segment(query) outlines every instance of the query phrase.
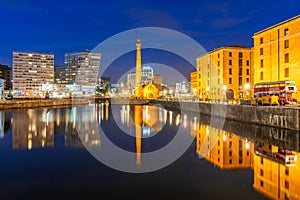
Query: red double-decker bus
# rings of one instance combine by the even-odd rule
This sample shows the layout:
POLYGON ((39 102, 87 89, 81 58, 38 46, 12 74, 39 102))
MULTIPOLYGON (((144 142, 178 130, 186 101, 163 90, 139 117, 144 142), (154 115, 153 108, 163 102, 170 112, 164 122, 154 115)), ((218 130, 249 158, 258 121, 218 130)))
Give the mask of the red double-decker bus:
POLYGON ((296 155, 291 151, 286 149, 280 148, 278 148, 278 151, 274 152, 273 152, 258 145, 254 145, 254 153, 259 156, 273 161, 284 165, 288 167, 291 166, 295 166, 297 161, 297 155, 296 155))
POLYGON ((278 104, 282 105, 289 104, 296 104, 296 99, 292 97, 293 93, 297 92, 297 89, 295 81, 289 80, 281 80, 283 81, 264 82, 256 83, 254 86, 254 97, 258 103, 262 105, 265 99, 269 99, 273 96, 277 96, 278 98, 278 104))

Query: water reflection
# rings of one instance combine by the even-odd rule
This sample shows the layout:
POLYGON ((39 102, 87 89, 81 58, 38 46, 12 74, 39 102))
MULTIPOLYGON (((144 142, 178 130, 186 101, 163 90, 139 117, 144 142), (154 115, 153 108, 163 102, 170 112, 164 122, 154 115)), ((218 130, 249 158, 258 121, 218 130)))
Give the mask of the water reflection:
POLYGON ((165 126, 175 128, 182 125, 186 132, 178 134, 188 134, 195 139, 194 153, 199 159, 203 158, 214 166, 222 170, 239 170, 248 169, 253 170, 253 188, 264 195, 274 199, 300 199, 300 182, 298 178, 300 174, 299 152, 300 142, 299 132, 227 121, 221 128, 217 123, 210 125, 210 117, 200 116, 194 116, 188 113, 180 113, 153 106, 134 106, 124 105, 117 107, 119 116, 115 119, 111 117, 111 109, 109 103, 103 103, 84 106, 65 108, 52 108, 19 110, 0 112, 0 139, 5 140, 7 133, 11 130, 13 149, 26 149, 31 150, 41 147, 54 147, 57 135, 63 135, 65 147, 101 147, 101 139, 98 133, 99 124, 110 124, 115 120, 119 120, 134 139, 135 163, 138 168, 143 164, 143 153, 148 146, 158 142, 156 136, 160 139, 169 135, 164 131, 165 126))
POLYGON ((13 119, 14 123, 13 122, 12 130, 13 148, 24 148, 31 149, 35 147, 39 147, 52 146, 54 145, 54 123, 51 119, 53 118, 53 114, 51 114, 47 109, 37 110, 30 109, 26 110, 21 110, 15 111, 13 115, 13 119))
MULTIPOLYGON (((196 138, 196 152, 201 158, 204 157, 205 159, 221 169, 237 169, 248 168, 253 170, 254 174, 254 179, 253 188, 257 191, 272 199, 300 199, 300 182, 298 178, 300 174, 300 164, 299 157, 300 153, 295 150, 299 150, 299 132, 291 132, 290 134, 288 130, 283 130, 271 128, 265 132, 261 132, 260 136, 256 138, 252 135, 251 141, 237 134, 213 127, 206 124, 193 121, 191 124, 191 135, 196 138), (272 145, 275 144, 279 144, 279 146, 272 145)), ((248 131, 241 128, 239 132, 248 131)), ((248 134, 243 133, 244 136, 248 134)))

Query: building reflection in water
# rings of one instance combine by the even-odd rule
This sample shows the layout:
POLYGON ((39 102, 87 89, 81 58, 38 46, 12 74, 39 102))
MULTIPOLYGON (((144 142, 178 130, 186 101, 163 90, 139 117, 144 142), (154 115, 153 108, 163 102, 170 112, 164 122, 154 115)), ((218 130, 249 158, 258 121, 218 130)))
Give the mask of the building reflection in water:
POLYGON ((290 151, 285 149, 277 148, 279 147, 267 144, 259 143, 255 144, 254 165, 254 182, 253 186, 256 190, 273 199, 300 199, 300 184, 299 180, 300 170, 300 163, 298 157, 300 156, 299 152, 290 151))
POLYGON ((229 133, 223 130, 211 127, 209 125, 197 123, 196 119, 191 120, 191 135, 196 138, 196 152, 201 158, 203 157, 207 160, 212 163, 216 166, 222 169, 228 169, 251 168, 252 164, 253 157, 251 153, 252 146, 247 140, 240 137, 234 134, 229 133))
POLYGON ((196 141, 196 152, 201 158, 204 157, 205 159, 221 169, 236 169, 249 168, 253 169, 254 177, 254 181, 253 186, 255 190, 272 199, 300 199, 300 183, 299 179, 300 171, 300 162, 298 158, 300 154, 299 152, 289 150, 285 148, 280 148, 276 146, 257 141, 251 142, 246 139, 242 138, 235 134, 224 131, 210 126, 206 124, 197 123, 198 118, 191 119, 190 126, 191 135, 195 137, 196 141))
MULTIPOLYGON (((270 139, 263 142, 259 138, 256 140, 251 137, 251 141, 234 133, 213 127, 202 122, 199 118, 185 114, 181 114, 166 110, 162 108, 154 106, 132 106, 126 105, 120 107, 120 122, 130 128, 130 134, 135 137, 136 164, 139 168, 142 164, 142 155, 143 139, 153 136, 161 131, 165 124, 176 126, 183 125, 191 136, 195 138, 195 152, 218 168, 226 170, 237 169, 253 169, 254 177, 253 188, 264 195, 273 199, 300 199, 300 182, 298 178, 300 174, 299 152, 275 146, 270 139)), ((102 103, 100 104, 74 107, 70 108, 17 110, 13 112, 12 134, 13 144, 13 148, 24 148, 31 149, 36 147, 54 146, 54 128, 56 133, 63 133, 65 138, 65 145, 78 147, 89 146, 101 147, 101 139, 98 133, 98 126, 102 121, 109 120, 109 103, 102 103)), ((11 122, 11 117, 7 116, 5 112, 0 112, 0 137, 3 137, 11 122)), ((283 140, 289 137, 279 137, 283 140)))
POLYGON ((65 113, 65 122, 66 122, 64 131, 65 135, 65 145, 69 146, 80 147, 97 147, 101 146, 101 139, 98 131, 98 125, 100 125, 103 120, 109 120, 109 104, 107 101, 106 103, 94 104, 82 107, 74 107, 70 110, 65 113))
POLYGON ((54 130, 53 113, 46 109, 38 109, 40 110, 32 109, 26 110, 18 110, 13 113, 13 120, 14 122, 12 128, 12 133, 13 147, 14 149, 19 148, 24 148, 31 149, 35 147, 39 147, 54 146, 54 130))
POLYGON ((11 128, 12 120, 12 116, 10 112, 0 111, 0 139, 5 137, 5 136, 10 128, 11 128))

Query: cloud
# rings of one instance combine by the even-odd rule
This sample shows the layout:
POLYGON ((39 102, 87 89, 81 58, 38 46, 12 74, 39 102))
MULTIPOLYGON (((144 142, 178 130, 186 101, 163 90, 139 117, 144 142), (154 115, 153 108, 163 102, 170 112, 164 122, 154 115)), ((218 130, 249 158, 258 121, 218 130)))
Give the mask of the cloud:
POLYGON ((239 25, 251 19, 251 17, 238 18, 232 17, 228 17, 230 18, 218 18, 210 20, 211 25, 210 23, 211 28, 216 29, 214 30, 226 29, 234 27, 239 25))
POLYGON ((168 14, 168 13, 155 10, 145 9, 132 9, 127 13, 132 19, 136 21, 135 25, 136 27, 149 26, 162 27, 174 29, 181 29, 182 25, 181 22, 175 19, 168 14))
POLYGON ((49 14, 48 9, 44 6, 41 5, 37 3, 32 3, 28 0, 2 0, 1 3, 0 8, 2 8, 2 9, 14 12, 18 12, 36 14, 49 14))

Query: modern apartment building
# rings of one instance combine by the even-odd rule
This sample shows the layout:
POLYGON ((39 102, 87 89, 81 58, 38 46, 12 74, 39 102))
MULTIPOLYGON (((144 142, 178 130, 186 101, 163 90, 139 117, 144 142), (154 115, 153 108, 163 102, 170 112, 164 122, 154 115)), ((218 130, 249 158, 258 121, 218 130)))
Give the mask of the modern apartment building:
POLYGON ((36 94, 42 92, 42 85, 44 84, 53 85, 54 81, 54 54, 33 53, 27 52, 13 52, 13 89, 18 90, 27 95, 36 94))
POLYGON ((202 100, 209 99, 213 100, 234 99, 243 99, 252 97, 253 90, 249 89, 253 86, 252 65, 251 58, 252 60, 252 50, 253 49, 239 46, 229 46, 227 47, 221 47, 198 57, 196 61, 197 70, 198 74, 193 73, 191 76, 193 83, 193 87, 195 87, 195 83, 197 83, 197 89, 196 93, 199 99, 202 100), (198 80, 199 81, 195 80, 195 75, 198 80))
POLYGON ((75 84, 79 85, 83 93, 88 94, 94 92, 96 85, 96 84, 98 77, 98 72, 100 64, 101 54, 88 51, 83 52, 71 53, 65 54, 65 65, 66 69, 64 70, 66 74, 65 75, 65 81, 63 81, 67 84, 75 84))
POLYGON ((11 68, 6 65, 1 65, 0 63, 0 79, 4 79, 5 80, 4 85, 4 89, 7 90, 12 89, 11 78, 12 78, 11 75, 12 74, 11 71, 12 71, 11 68))
MULTIPOLYGON (((145 66, 147 65, 143 66, 142 65, 141 72, 142 75, 141 80, 141 84, 144 85, 147 81, 153 77, 154 73, 154 71, 152 67, 150 66, 145 66)), ((127 75, 127 85, 128 91, 132 94, 134 93, 136 78, 136 73, 134 72, 132 72, 127 75)))
MULTIPOLYGON (((254 42, 253 54, 254 58, 254 83, 261 82, 284 80, 292 80, 296 81, 297 87, 300 90, 300 56, 299 58, 300 50, 300 15, 274 25, 255 33, 253 36, 254 42)), ((300 98, 300 94, 299 91, 295 97, 299 100, 300 98)))

